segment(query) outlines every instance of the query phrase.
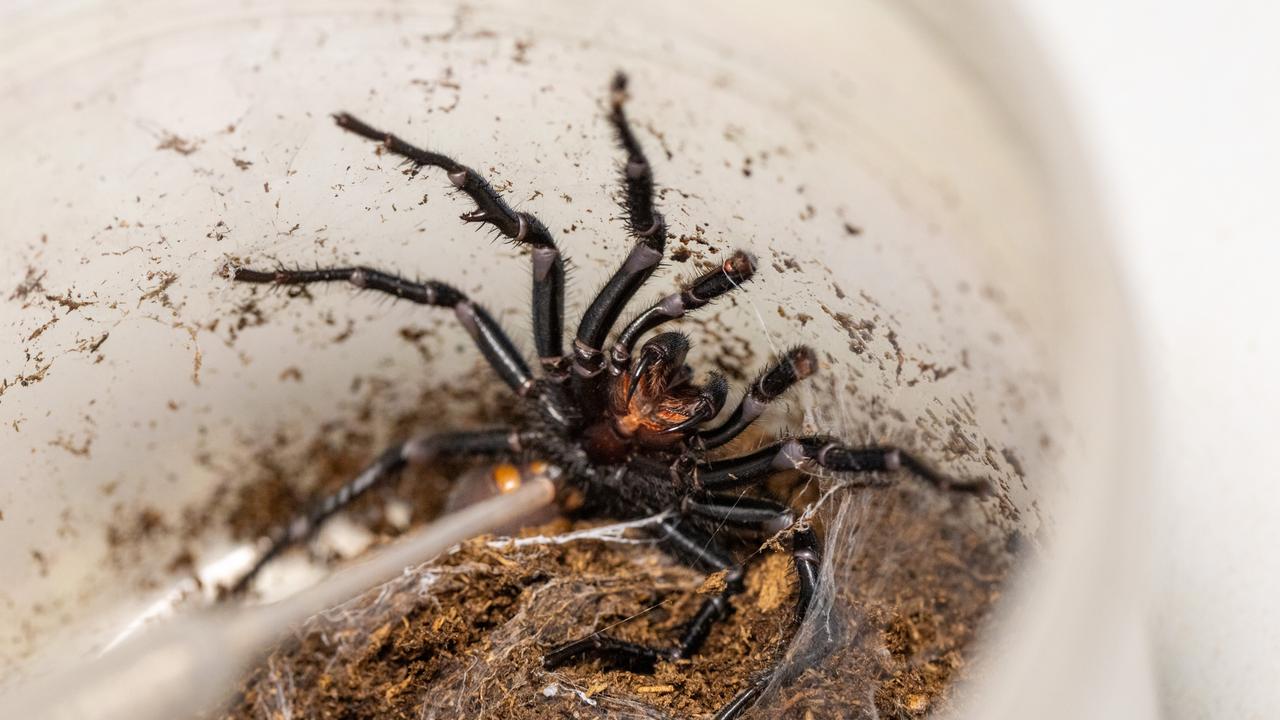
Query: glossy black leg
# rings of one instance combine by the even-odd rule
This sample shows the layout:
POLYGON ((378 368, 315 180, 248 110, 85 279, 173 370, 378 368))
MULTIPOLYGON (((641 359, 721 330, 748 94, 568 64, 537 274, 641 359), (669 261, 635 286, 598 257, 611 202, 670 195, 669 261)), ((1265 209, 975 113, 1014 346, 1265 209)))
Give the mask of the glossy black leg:
POLYGON ((773 534, 786 529, 794 522, 794 514, 785 506, 773 501, 756 497, 709 493, 692 496, 682 504, 682 511, 716 521, 717 525, 727 525, 736 529, 757 531, 766 534, 773 534))
POLYGON ((423 305, 451 307, 492 367, 507 384, 519 394, 526 394, 534 384, 531 372, 510 339, 484 308, 474 304, 460 291, 446 284, 434 281, 416 282, 366 267, 352 267, 309 270, 292 270, 260 271, 237 267, 232 275, 235 281, 282 285, 305 284, 320 282, 347 282, 358 288, 378 291, 423 305))
POLYGON ((599 634, 594 634, 580 639, 560 644, 547 651, 543 658, 543 665, 545 669, 551 670, 571 663, 589 659, 599 659, 610 667, 640 673, 652 673, 659 660, 673 658, 672 650, 655 648, 599 634))
POLYGON ((717 621, 727 616, 731 610, 729 599, 743 590, 743 569, 708 536, 675 520, 662 520, 656 533, 666 547, 685 562, 706 572, 725 572, 723 589, 717 594, 707 598, 683 628, 678 642, 671 648, 657 648, 621 640, 597 633, 553 647, 544 655, 544 668, 552 669, 586 658, 599 659, 608 666, 639 672, 651 672, 659 660, 673 660, 688 657, 699 650, 717 621))
MULTIPOLYGON (((717 521, 720 525, 761 533, 777 533, 793 525, 795 517, 790 508, 770 500, 726 495, 708 495, 685 504, 685 511, 717 521)), ((804 620, 815 596, 821 562, 821 552, 816 533, 807 526, 793 530, 790 538, 792 559, 797 575, 797 598, 794 613, 797 622, 804 620)), ((731 720, 738 717, 754 704, 771 677, 771 673, 755 678, 748 687, 741 691, 714 716, 716 720, 731 720)))
POLYGON ((443 169, 454 186, 471 198, 477 209, 460 216, 464 222, 488 224, 510 241, 531 246, 533 276, 532 309, 535 346, 544 369, 552 379, 561 380, 567 376, 568 364, 563 352, 563 303, 565 280, 564 259, 545 225, 532 214, 514 211, 488 182, 474 170, 445 155, 416 147, 394 135, 374 128, 347 113, 339 113, 333 117, 340 127, 365 138, 379 142, 389 151, 408 159, 416 168, 433 167, 443 169))
POLYGON ((625 109, 627 78, 619 72, 613 81, 609 119, 613 126, 619 143, 628 155, 623 175, 625 223, 636 244, 620 267, 592 301, 580 321, 574 343, 573 358, 574 383, 579 400, 590 414, 601 409, 596 399, 602 381, 599 377, 607 365, 602 348, 609 333, 626 305, 663 259, 667 234, 666 222, 655 207, 654 179, 652 169, 627 120, 625 109))
POLYGON ((797 346, 779 357, 760 374, 727 419, 718 426, 698 433, 694 440, 707 449, 719 447, 735 439, 761 415, 769 404, 786 392, 791 386, 815 373, 818 367, 816 352, 805 346, 797 346))
POLYGON ((684 316, 687 312, 703 307, 716 298, 739 287, 753 276, 755 269, 755 259, 748 252, 736 251, 718 267, 697 278, 680 291, 666 296, 636 317, 618 335, 611 353, 610 366, 615 373, 623 372, 630 362, 632 350, 640 337, 664 323, 684 316))
MULTIPOLYGON (((686 501, 683 507, 685 512, 714 520, 718 525, 762 535, 772 535, 791 528, 796 519, 793 511, 785 505, 766 499, 742 496, 707 494, 686 501)), ((803 526, 794 530, 791 535, 793 561, 797 570, 799 592, 795 611, 797 619, 803 619, 811 602, 816 585, 818 568, 821 562, 820 549, 816 535, 810 527, 803 526)))
POLYGON ((862 473, 894 471, 904 469, 944 490, 980 494, 987 492, 989 487, 985 480, 952 478, 941 473, 902 449, 888 446, 850 447, 826 436, 802 436, 773 443, 745 456, 700 463, 695 468, 696 477, 704 489, 715 491, 757 484, 775 472, 792 469, 811 470, 820 468, 836 472, 862 473))
MULTIPOLYGON (((795 611, 797 621, 802 621, 806 615, 814 598, 818 581, 818 575, 821 562, 820 549, 816 535, 810 528, 804 528, 795 532, 792 537, 792 556, 797 575, 798 596, 795 611)), ((770 672, 756 678, 716 713, 713 720, 733 720, 752 707, 774 674, 770 672)))
POLYGON ((737 694, 733 699, 719 710, 712 720, 733 720, 739 717, 754 704, 767 684, 767 678, 755 681, 745 689, 737 694))
POLYGON ((522 448, 521 435, 511 428, 477 431, 444 433, 419 437, 389 448, 357 476, 334 492, 314 502, 308 510, 285 526, 278 527, 260 541, 262 548, 254 564, 231 588, 232 592, 243 591, 264 566, 289 547, 310 538, 327 519, 373 487, 391 477, 408 465, 423 465, 441 457, 492 456, 517 452, 522 448))

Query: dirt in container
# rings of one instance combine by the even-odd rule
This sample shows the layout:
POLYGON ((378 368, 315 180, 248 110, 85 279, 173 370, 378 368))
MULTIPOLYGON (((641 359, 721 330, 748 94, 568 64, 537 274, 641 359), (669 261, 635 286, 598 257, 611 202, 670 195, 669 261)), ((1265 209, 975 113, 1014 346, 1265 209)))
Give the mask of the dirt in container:
POLYGON ((591 539, 607 521, 558 522, 522 531, 519 541, 480 539, 307 623, 252 670, 231 704, 211 718, 491 718, 515 720, 557 718, 705 718, 775 665, 781 668, 771 689, 746 718, 919 718, 948 704, 956 683, 970 671, 973 642, 1018 552, 1017 544, 976 521, 970 499, 949 497, 909 480, 892 489, 852 489, 833 495, 821 514, 828 560, 822 596, 799 629, 793 618, 796 576, 787 553, 750 543, 743 553, 753 558, 744 593, 733 600, 734 612, 714 628, 704 647, 691 659, 659 663, 653 675, 606 669, 594 661, 546 671, 540 662, 546 647, 596 631, 655 646, 670 646, 716 580, 679 565, 633 530, 621 539, 591 539))

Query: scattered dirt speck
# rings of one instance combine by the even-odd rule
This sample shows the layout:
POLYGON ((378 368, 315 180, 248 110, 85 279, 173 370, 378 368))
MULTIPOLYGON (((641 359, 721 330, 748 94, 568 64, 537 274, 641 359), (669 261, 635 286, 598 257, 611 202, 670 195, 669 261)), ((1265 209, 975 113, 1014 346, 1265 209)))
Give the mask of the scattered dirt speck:
POLYGON ((87 436, 82 440, 77 442, 70 438, 61 435, 47 443, 51 446, 60 448, 77 457, 88 457, 90 454, 93 440, 93 436, 87 436))
POLYGON ((9 296, 9 300, 25 301, 28 296, 34 293, 42 293, 44 289, 42 285, 42 281, 48 272, 40 271, 30 266, 26 269, 26 273, 24 278, 9 296))
POLYGON ((186 139, 172 133, 167 133, 162 137, 160 142, 157 146, 156 150, 169 150, 185 156, 190 155, 198 150, 200 142, 186 139))
POLYGON ((49 561, 46 555, 38 549, 30 549, 30 555, 33 561, 37 566, 38 574, 43 578, 48 577, 49 571, 49 561))
POLYGON ((90 301, 81 301, 73 298, 68 293, 63 295, 49 294, 45 294, 45 299, 55 303, 67 309, 68 313, 81 307, 94 304, 90 301))
POLYGON ((147 280, 158 280, 156 286, 144 292, 138 299, 139 306, 144 302, 155 299, 162 305, 171 309, 172 307, 167 291, 177 280, 178 276, 172 272, 162 271, 151 271, 147 273, 147 280))

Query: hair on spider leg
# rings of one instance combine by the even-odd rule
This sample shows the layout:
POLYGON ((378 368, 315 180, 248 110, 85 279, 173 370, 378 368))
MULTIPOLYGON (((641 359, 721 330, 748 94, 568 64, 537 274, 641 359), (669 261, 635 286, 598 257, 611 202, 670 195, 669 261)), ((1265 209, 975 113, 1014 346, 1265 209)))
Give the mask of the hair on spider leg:
MULTIPOLYGON (((268 538, 266 559, 311 535, 327 517, 405 468, 445 460, 490 462, 530 457, 558 469, 562 509, 578 518, 609 518, 622 523, 658 516, 640 528, 682 563, 702 572, 721 575, 725 582, 701 598, 676 635, 663 642, 641 644, 605 634, 622 620, 575 639, 564 629, 544 647, 543 666, 548 670, 594 658, 606 666, 652 671, 658 662, 692 657, 733 610, 750 565, 766 546, 739 558, 741 546, 762 535, 772 538, 767 548, 785 552, 794 571, 792 619, 804 618, 822 589, 823 545, 807 522, 818 512, 813 503, 800 512, 770 496, 773 480, 795 471, 807 479, 835 477, 825 492, 848 491, 850 478, 866 477, 888 486, 910 476, 924 479, 936 491, 966 493, 967 489, 912 453, 890 445, 849 445, 830 435, 798 433, 766 436, 755 424, 766 408, 822 369, 815 350, 800 344, 780 351, 756 304, 745 294, 774 355, 742 389, 732 410, 717 422, 730 397, 729 383, 716 372, 701 372, 687 358, 697 338, 668 326, 757 280, 758 260, 740 248, 701 268, 622 325, 618 321, 655 273, 665 267, 669 227, 657 204, 659 193, 653 167, 626 117, 627 77, 620 72, 611 81, 607 119, 626 158, 619 170, 621 221, 633 245, 591 297, 566 348, 564 300, 570 264, 546 225, 532 212, 514 209, 485 176, 448 155, 418 147, 342 112, 334 116, 338 126, 411 163, 413 177, 431 167, 443 171, 454 191, 473 205, 460 219, 526 248, 531 275, 528 318, 539 372, 535 374, 522 349, 478 298, 435 279, 408 279, 393 272, 365 266, 265 271, 235 269, 234 280, 282 287, 338 282, 393 299, 452 310, 460 327, 514 398, 515 408, 498 427, 444 432, 416 437, 388 449, 356 479, 316 503, 311 512, 268 538), (736 441, 755 445, 750 452, 721 453, 715 449, 736 441)), ((716 720, 735 719, 762 696, 764 686, 754 681, 720 709, 716 720)))

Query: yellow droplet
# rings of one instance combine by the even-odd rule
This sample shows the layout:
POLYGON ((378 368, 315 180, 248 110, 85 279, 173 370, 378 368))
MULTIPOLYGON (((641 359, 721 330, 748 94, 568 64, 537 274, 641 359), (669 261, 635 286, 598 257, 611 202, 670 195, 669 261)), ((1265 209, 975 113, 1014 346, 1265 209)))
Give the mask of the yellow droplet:
POLYGON ((493 471, 493 476, 494 482, 499 492, 504 494, 512 492, 520 487, 521 483, 521 478, 520 473, 517 467, 511 464, 504 463, 495 467, 493 471))

